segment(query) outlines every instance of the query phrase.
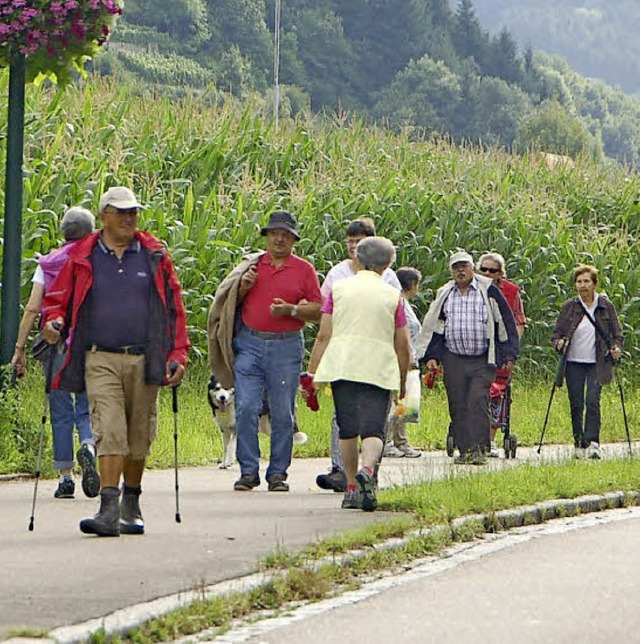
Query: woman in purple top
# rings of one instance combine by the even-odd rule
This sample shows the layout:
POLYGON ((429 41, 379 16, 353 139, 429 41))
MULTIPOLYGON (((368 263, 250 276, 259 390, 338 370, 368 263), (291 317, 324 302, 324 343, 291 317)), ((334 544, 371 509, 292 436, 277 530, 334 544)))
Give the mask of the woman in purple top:
MULTIPOLYGON (((95 463, 95 444, 91 429, 86 391, 75 395, 67 391, 51 390, 48 395, 51 421, 53 433, 54 468, 59 471, 59 484, 54 494, 55 498, 74 498, 75 484, 73 476, 73 428, 77 428, 80 445, 77 455, 78 461, 82 468, 82 488, 87 497, 96 497, 99 491, 100 482, 95 463)), ((76 243, 94 230, 95 218, 91 212, 81 207, 73 207, 66 211, 61 223, 61 229, 65 242, 63 246, 41 257, 32 280, 32 290, 19 327, 17 343, 11 363, 18 378, 24 376, 26 365, 25 347, 30 333, 40 313, 44 295, 50 288, 76 243)), ((66 347, 58 345, 50 349, 43 363, 44 371, 55 376, 63 363, 66 347)))

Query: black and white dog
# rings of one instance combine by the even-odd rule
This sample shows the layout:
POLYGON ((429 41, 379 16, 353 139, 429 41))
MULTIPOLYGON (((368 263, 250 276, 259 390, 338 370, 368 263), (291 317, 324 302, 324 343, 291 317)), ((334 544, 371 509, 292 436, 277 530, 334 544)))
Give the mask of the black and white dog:
MULTIPOLYGON (((219 468, 224 469, 232 467, 236 460, 236 447, 237 443, 234 392, 234 388, 226 389, 212 376, 208 385, 208 401, 211 407, 214 418, 222 433, 223 443, 223 453, 219 468)), ((259 422, 259 432, 270 437, 271 429, 267 402, 265 400, 259 422)), ((304 432, 297 431, 297 423, 294 428, 294 444, 299 445, 304 444, 308 437, 304 432)))

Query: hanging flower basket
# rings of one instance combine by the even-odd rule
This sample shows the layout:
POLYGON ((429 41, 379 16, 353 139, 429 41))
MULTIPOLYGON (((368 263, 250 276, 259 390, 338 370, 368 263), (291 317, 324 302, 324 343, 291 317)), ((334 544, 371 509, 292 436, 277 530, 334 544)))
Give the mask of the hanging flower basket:
POLYGON ((0 0, 0 67, 8 66, 13 56, 21 54, 25 55, 27 80, 31 81, 46 76, 61 84, 70 82, 72 69, 82 72, 84 62, 93 56, 107 39, 118 16, 122 14, 122 0, 0 0))

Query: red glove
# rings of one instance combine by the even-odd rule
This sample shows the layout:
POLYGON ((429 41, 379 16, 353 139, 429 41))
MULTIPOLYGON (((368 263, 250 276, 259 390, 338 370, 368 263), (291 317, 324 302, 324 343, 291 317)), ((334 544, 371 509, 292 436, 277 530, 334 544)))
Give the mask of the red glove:
POLYGON ((423 382, 428 389, 433 389, 437 376, 440 375, 441 371, 440 367, 429 371, 423 375, 423 382))
POLYGON ((313 383, 313 378, 305 372, 300 375, 300 387, 302 391, 306 393, 305 398, 307 406, 313 411, 319 411, 319 403, 317 395, 317 390, 313 383))

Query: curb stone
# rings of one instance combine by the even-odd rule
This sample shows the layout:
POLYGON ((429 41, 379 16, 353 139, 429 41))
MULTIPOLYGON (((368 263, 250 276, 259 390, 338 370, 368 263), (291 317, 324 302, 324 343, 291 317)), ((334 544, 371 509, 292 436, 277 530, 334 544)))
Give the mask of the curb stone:
POLYGON ((0 475, 0 482, 7 482, 19 480, 22 481, 31 479, 35 479, 35 476, 31 473, 16 473, 14 474, 6 474, 0 475))
MULTIPOLYGON (((453 540, 458 540, 471 529, 481 528, 486 533, 543 523, 553 519, 626 507, 632 505, 640 505, 640 493, 619 491, 598 495, 587 495, 571 499, 556 499, 492 513, 470 515, 455 519, 448 524, 435 525, 427 529, 418 529, 401 538, 394 537, 371 547, 347 552, 340 556, 331 556, 302 565, 312 570, 316 570, 327 564, 346 563, 361 558, 372 550, 390 550, 407 545, 412 539, 425 537, 433 534, 449 532, 453 540)), ((36 641, 40 644, 52 642, 59 644, 69 644, 88 640, 97 630, 103 629, 107 636, 122 635, 146 622, 198 601, 208 600, 232 593, 244 593, 286 575, 287 571, 274 570, 267 572, 258 572, 204 587, 196 591, 178 593, 116 611, 106 616, 70 626, 59 627, 50 631, 47 638, 35 640, 31 638, 13 638, 5 641, 1 644, 30 644, 36 641)), ((199 640, 198 633, 188 637, 189 641, 199 640)), ((217 628, 201 632, 200 636, 217 631, 217 628)))

